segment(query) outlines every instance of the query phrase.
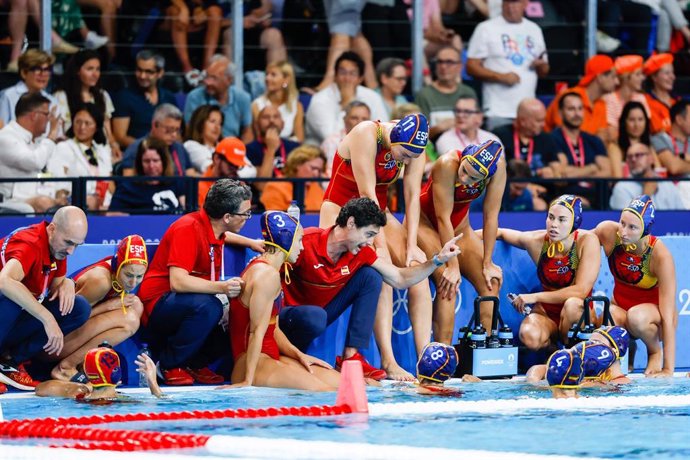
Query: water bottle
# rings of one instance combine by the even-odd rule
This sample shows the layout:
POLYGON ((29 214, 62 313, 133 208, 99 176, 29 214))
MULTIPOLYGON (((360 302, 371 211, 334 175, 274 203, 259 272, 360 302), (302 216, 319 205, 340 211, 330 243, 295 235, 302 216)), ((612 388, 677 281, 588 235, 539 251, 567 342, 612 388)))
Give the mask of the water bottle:
POLYGON ((567 334, 568 341, 569 345, 571 343, 575 344, 579 341, 578 338, 580 331, 577 323, 573 323, 567 334))
POLYGON ((293 200, 289 206, 287 210, 287 214, 293 218, 298 222, 300 221, 300 209, 295 200, 293 200))
MULTIPOLYGON (((531 313, 533 306, 532 304, 525 304, 523 308, 523 312, 525 315, 529 315, 531 313)), ((518 296, 518 295, 514 293, 509 293, 507 297, 509 297, 508 298, 512 305, 514 301, 518 296)))
POLYGON ((470 339, 470 348, 478 349, 479 348, 486 348, 486 330, 481 326, 477 326, 472 332, 470 339))
POLYGON ((514 338, 511 328, 505 325, 498 331, 498 339, 501 347, 512 347, 514 338))
MULTIPOLYGON (((145 373, 140 371, 139 376, 139 387, 143 387, 148 388, 148 380, 145 373)), ((150 357, 151 357, 150 350, 149 352, 148 346, 145 342, 144 344, 143 342, 141 350, 140 349, 139 354, 144 354, 150 357)))

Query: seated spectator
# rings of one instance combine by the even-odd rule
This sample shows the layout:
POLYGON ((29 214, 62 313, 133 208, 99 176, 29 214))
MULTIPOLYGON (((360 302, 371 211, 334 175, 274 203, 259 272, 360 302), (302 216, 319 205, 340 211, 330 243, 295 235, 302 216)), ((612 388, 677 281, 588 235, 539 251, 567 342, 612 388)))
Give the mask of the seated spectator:
MULTIPOLYGON (((302 179, 328 177, 325 172, 326 158, 322 151, 317 147, 305 144, 294 149, 288 158, 284 170, 284 177, 302 179)), ((294 193, 294 186, 292 182, 275 181, 266 183, 260 199, 266 210, 286 210, 290 204, 295 198, 294 193)), ((321 182, 304 182, 304 197, 303 208, 305 212, 318 213, 323 201, 324 190, 321 182)))
POLYGON ((99 54, 91 50, 82 50, 72 56, 67 63, 63 80, 63 89, 54 93, 64 124, 63 129, 68 130, 72 123, 72 113, 76 112, 84 103, 93 103, 103 115, 104 121, 104 132, 112 153, 114 160, 119 160, 122 155, 119 143, 114 139, 111 122, 114 107, 108 92, 102 89, 100 82, 101 66, 99 54))
POLYGON ((611 162, 612 172, 612 178, 628 177, 624 170, 625 159, 623 153, 634 143, 642 143, 651 148, 650 131, 650 121, 645 110, 644 105, 636 101, 629 101, 623 108, 618 126, 617 141, 608 144, 607 149, 608 155, 611 162))
MULTIPOLYGON (((268 65, 287 61, 288 56, 283 36, 280 28, 272 26, 273 4, 272 0, 245 0, 243 4, 244 13, 243 23, 244 70, 256 70, 263 69, 268 65)), ((224 32, 224 55, 233 61, 233 26, 230 20, 230 25, 224 32)), ((280 18, 275 18, 276 22, 280 23, 280 18)), ((231 17, 231 11, 228 16, 231 17)))
MULTIPOLYGON (((252 113, 252 119, 257 120, 260 112, 266 105, 273 105, 277 107, 283 120, 283 127, 280 133, 281 137, 290 139, 302 143, 304 139, 304 109, 302 103, 298 100, 299 94, 297 89, 293 66, 286 61, 267 65, 265 78, 266 92, 251 103, 252 113)), ((260 134, 255 132, 256 137, 260 134)))
POLYGON ((546 110, 542 102, 534 97, 520 101, 517 111, 517 116, 512 125, 506 125, 498 128, 493 132, 500 140, 504 147, 507 159, 525 160, 530 167, 533 175, 544 178, 554 178, 554 171, 550 168, 551 163, 558 160, 558 151, 551 135, 543 132, 546 110))
POLYGON ((403 60, 398 58, 383 58, 376 66, 376 76, 379 86, 374 90, 380 94, 387 112, 387 119, 392 120, 391 113, 397 105, 406 103, 407 99, 402 95, 408 80, 407 69, 403 60))
MULTIPOLYGON (((431 84, 424 87, 415 95, 415 102, 422 110, 428 119, 430 124, 429 139, 434 143, 442 133, 453 128, 455 123, 453 110, 456 100, 463 96, 477 97, 475 91, 461 82, 462 63, 460 51, 448 45, 437 52, 435 60, 435 69, 436 79, 431 84)), ((373 112, 372 119, 378 119, 373 112)))
MULTIPOLYGON (((0 381, 19 389, 32 391, 39 382, 35 381, 24 368, 24 363, 42 354, 58 356, 63 348, 65 335, 79 328, 89 317, 90 309, 87 299, 75 293, 74 281, 66 277, 66 258, 73 253, 76 247, 84 243, 87 232, 87 220, 83 211, 73 206, 67 206, 57 210, 51 223, 45 221, 26 227, 19 228, 0 240, 4 255, 0 259, 0 308, 3 313, 3 319, 0 323, 0 350, 2 357, 0 364, 0 381)), ((35 92, 35 97, 43 97, 35 92)), ((18 106, 24 104, 20 99, 18 106)))
MULTIPOLYGON (((216 147, 212 157, 212 163, 207 168, 202 177, 207 178, 229 178, 233 179, 238 178, 243 179, 256 177, 256 169, 247 159, 245 146, 238 138, 233 137, 223 139, 216 147)), ((198 201, 199 207, 202 207, 209 190, 215 181, 200 181, 198 188, 198 201)))
POLYGON ((163 4, 167 4, 165 12, 166 20, 164 26, 170 29, 172 42, 186 80, 190 86, 195 87, 201 82, 202 73, 192 65, 188 48, 188 33, 205 30, 202 65, 205 69, 210 63, 211 57, 215 54, 221 32, 222 10, 217 0, 166 0, 163 4))
MULTIPOLYGON (((532 177, 532 172, 527 162, 519 159, 512 159, 507 162, 506 170, 508 178, 508 185, 504 191, 501 206, 502 211, 514 212, 543 211, 547 209, 547 203, 540 195, 534 185, 527 182, 515 182, 510 179, 519 179, 532 177)), ((483 212, 483 206, 486 193, 483 193, 479 198, 472 201, 470 205, 470 211, 479 212, 483 212)), ((546 190, 542 186, 541 190, 546 190)))
MULTIPOLYGON (((258 138, 247 145, 247 157, 256 168, 256 177, 267 178, 282 176, 282 170, 290 154, 300 144, 280 136, 283 126, 282 117, 277 107, 268 104, 259 113, 258 118, 255 122, 255 130, 258 134, 258 138)), ((262 190, 267 182, 257 182, 253 184, 258 190, 262 190)))
MULTIPOLYGON (((442 20, 440 2, 439 0, 423 0, 422 7, 422 22, 424 45, 424 51, 423 56, 424 60, 423 67, 425 75, 430 73, 428 61, 432 59, 442 47, 450 46, 458 50, 463 50, 463 45, 461 36, 452 29, 445 27, 442 20)), ((412 17, 412 9, 411 8, 407 11, 411 20, 412 17)), ((405 0, 406 4, 411 4, 412 0, 405 0)))
POLYGON ((477 99, 471 96, 460 96, 454 106, 455 126, 442 134, 436 142, 436 151, 444 153, 450 150, 457 150, 462 151, 470 144, 479 145, 489 140, 494 140, 499 141, 497 136, 480 128, 484 118, 477 99))
MULTIPOLYGON (((60 125, 56 107, 49 109, 50 100, 37 92, 22 94, 15 107, 15 119, 0 130, 0 177, 15 178, 23 177, 36 178, 42 174, 56 147, 56 141, 60 125), (47 136, 43 137, 48 126, 49 130, 47 136)), ((58 204, 54 197, 45 195, 54 192, 51 186, 44 187, 39 182, 2 182, 0 186, 0 193, 4 199, 0 206, 16 212, 29 213, 34 211, 42 213, 58 204)), ((67 204, 66 197, 59 204, 67 204)))
POLYGON ((148 266, 148 259, 145 240, 139 235, 129 235, 121 240, 113 255, 100 260, 79 270, 73 277, 77 295, 82 295, 91 306, 91 314, 86 323, 66 336, 62 352, 57 356, 60 360, 50 373, 53 379, 69 381, 78 374, 77 366, 83 361, 87 351, 105 341, 112 346, 118 345, 136 333, 139 328, 140 318, 143 311, 142 303, 136 295, 132 293, 139 286, 148 266))
POLYGON ((239 137, 246 144, 253 140, 251 111, 249 94, 233 85, 232 86, 235 70, 235 65, 223 55, 214 55, 210 60, 203 81, 203 86, 196 88, 189 93, 185 102, 184 115, 185 123, 189 122, 194 111, 200 106, 206 104, 214 104, 220 106, 224 116, 222 137, 239 137))
POLYGON ((627 55, 616 58, 614 64, 619 80, 619 85, 616 90, 603 96, 602 98, 606 104, 607 122, 610 129, 609 138, 614 143, 618 138, 619 121, 624 107, 628 102, 633 101, 641 103, 648 117, 650 112, 644 92, 642 90, 642 85, 645 78, 642 70, 643 64, 643 58, 638 55, 627 55))
POLYGON ((184 186, 177 180, 143 179, 147 177, 157 177, 161 176, 174 177, 172 161, 166 144, 161 140, 154 138, 148 138, 138 143, 135 161, 135 175, 142 177, 142 181, 122 181, 117 184, 109 209, 111 211, 121 211, 131 213, 143 213, 160 212, 171 213, 181 211, 185 207, 184 186))
MULTIPOLYGON (((83 19, 82 12, 76 0, 51 1, 52 19, 52 25, 58 37, 64 37, 69 41, 83 44, 83 48, 89 50, 95 50, 104 46, 109 42, 108 37, 98 35, 96 32, 90 30, 83 19)), ((62 44, 67 45, 63 51, 67 53, 76 51, 72 51, 73 46, 63 41, 62 44)), ((29 4, 36 3, 33 9, 38 9, 37 1, 33 2, 29 0, 29 4)))
POLYGON ((329 177, 330 177, 332 167, 335 156, 337 152, 338 145, 353 128, 362 121, 371 120, 371 113, 369 107, 363 102, 355 100, 345 106, 343 122, 344 126, 342 130, 332 134, 325 139, 321 145, 321 149, 325 154, 327 161, 327 165, 326 170, 329 177))
POLYGON ((114 101, 115 110, 113 114, 112 125, 114 138, 120 145, 123 150, 140 138, 147 135, 155 109, 165 103, 172 104, 176 103, 174 95, 159 84, 164 74, 165 60, 161 55, 148 50, 142 50, 137 54, 134 72, 134 82, 127 87, 117 92, 114 101))
POLYGON ((20 97, 27 92, 38 92, 49 100, 51 108, 57 105, 55 98, 46 91, 48 85, 52 74, 55 57, 52 55, 43 51, 35 49, 29 49, 19 57, 18 65, 20 81, 14 85, 6 88, 0 93, 0 120, 7 124, 15 119, 15 107, 20 97))
POLYGON ((492 131, 499 126, 512 123, 516 117, 518 103, 525 98, 534 98, 536 94, 537 80, 549 74, 549 64, 546 55, 546 46, 541 28, 535 23, 525 18, 524 14, 528 4, 527 0, 503 1, 501 15, 483 22, 476 27, 469 42, 467 57, 467 73, 482 82, 482 100, 487 118, 486 128, 492 131))
MULTIPOLYGON (((103 115, 94 104, 87 103, 74 114, 74 122, 65 135, 69 138, 59 143, 54 153, 50 158, 47 165, 47 170, 55 177, 111 176, 112 172, 111 152, 103 133, 103 115)), ((108 204, 106 200, 109 184, 104 181, 87 181, 86 186, 86 202, 89 210, 98 210, 108 204)), ((66 195, 72 195, 72 182, 61 183, 51 182, 52 186, 59 191, 63 190, 66 195)))
POLYGON ((673 93, 675 78, 676 78, 673 66, 673 54, 662 53, 664 54, 655 54, 646 60, 643 67, 643 71, 648 79, 648 90, 646 94, 647 101, 651 114, 651 129, 652 135, 661 132, 669 132, 672 122, 670 115, 670 110, 674 103, 679 101, 680 97, 673 93))
POLYGON ((373 54, 370 44, 362 32, 361 14, 366 2, 362 1, 340 0, 325 0, 324 5, 326 17, 331 39, 326 62, 326 72, 321 82, 317 87, 317 91, 322 91, 331 86, 338 73, 338 59, 350 49, 361 58, 362 62, 358 77, 364 81, 366 86, 370 88, 376 88, 376 81, 373 64, 373 54))
MULTIPOLYGON (((671 181, 648 181, 644 182, 628 181, 621 181, 614 184, 609 203, 611 209, 621 210, 627 207, 631 200, 643 194, 651 197, 657 210, 676 210, 687 209, 681 198, 679 188, 671 181)), ((632 178, 643 178, 647 179, 658 177, 654 169, 654 159, 651 148, 646 144, 634 142, 629 147, 626 153, 626 164, 632 178)))
POLYGON ((608 141, 608 127, 606 105, 602 97, 615 90, 618 80, 613 61, 610 57, 603 55, 595 55, 587 61, 585 69, 585 76, 581 78, 576 87, 570 88, 556 97, 551 103, 547 110, 545 130, 550 133, 563 124, 560 114, 560 100, 564 94, 577 93, 582 101, 583 108, 581 129, 586 133, 599 136, 603 141, 608 141))
POLYGON ((307 139, 312 143, 319 145, 330 135, 343 129, 343 113, 346 107, 352 100, 358 100, 366 103, 371 111, 371 118, 375 120, 387 121, 385 105, 379 95, 372 90, 361 85, 365 65, 363 60, 356 52, 346 51, 337 58, 334 68, 335 80, 313 96, 309 105, 306 116, 307 139))
MULTIPOLYGON (((603 143, 600 138, 583 131, 582 127, 584 123, 584 106, 582 97, 577 93, 568 92, 558 99, 559 117, 562 121, 562 127, 551 132, 558 151, 558 161, 551 164, 558 177, 575 178, 609 177, 611 169, 610 161, 603 143)), ((576 184, 571 183, 566 187, 567 193, 579 195, 590 202, 596 197, 595 190, 586 182, 580 182, 576 184)))
POLYGON ((189 154, 190 159, 193 166, 198 173, 203 174, 212 162, 212 156, 221 137, 224 117, 223 113, 218 105, 202 105, 195 110, 187 126, 184 147, 189 154))
MULTIPOLYGON (((165 103, 159 106, 155 111, 151 122, 151 126, 148 137, 162 141, 167 145, 172 161, 173 175, 178 176, 198 176, 190 160, 188 152, 179 141, 182 123, 182 113, 175 105, 165 103)), ((122 169, 122 175, 127 176, 131 176, 135 175, 135 158, 139 149, 139 145, 147 136, 135 140, 135 143, 130 144, 125 152, 120 165, 122 169)))
POLYGON ((202 383, 220 383, 224 379, 208 369, 209 357, 226 355, 230 352, 226 334, 218 325, 223 315, 223 304, 217 293, 232 298, 239 296, 242 290, 242 281, 236 277, 223 280, 222 253, 227 236, 239 232, 251 215, 251 191, 247 186, 230 179, 221 179, 212 186, 201 210, 185 215, 172 224, 163 236, 139 290, 139 294, 144 306, 142 321, 151 336, 151 347, 158 359, 163 379, 167 385, 191 385, 195 381, 202 383), (224 339, 219 342, 208 340, 213 333, 224 339), (223 348, 211 345, 223 343, 223 348))
MULTIPOLYGON (((667 173, 670 177, 690 177, 690 101, 685 99, 681 99, 672 106, 670 113, 672 124, 669 133, 659 133, 652 137, 652 144, 657 153, 659 162, 662 167, 666 169, 667 173)), ((686 181, 681 181, 676 185, 679 189, 686 208, 690 209, 690 182, 686 181)))

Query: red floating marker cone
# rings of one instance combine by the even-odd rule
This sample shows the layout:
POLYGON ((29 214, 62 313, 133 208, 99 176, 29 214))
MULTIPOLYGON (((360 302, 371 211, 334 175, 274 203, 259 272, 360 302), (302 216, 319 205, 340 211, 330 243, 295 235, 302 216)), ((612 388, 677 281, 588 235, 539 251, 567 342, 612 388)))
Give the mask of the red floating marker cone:
POLYGON ((348 405, 351 409, 353 413, 368 413, 368 404, 361 362, 354 360, 345 360, 342 364, 340 383, 336 401, 336 406, 343 405, 348 405))

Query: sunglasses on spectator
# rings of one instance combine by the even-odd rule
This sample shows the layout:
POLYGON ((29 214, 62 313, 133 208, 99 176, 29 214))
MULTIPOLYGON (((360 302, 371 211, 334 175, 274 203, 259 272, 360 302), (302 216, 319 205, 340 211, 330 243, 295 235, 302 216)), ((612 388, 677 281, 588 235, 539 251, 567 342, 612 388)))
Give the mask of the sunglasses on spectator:
POLYGON ((457 108, 453 110, 456 115, 469 115, 478 114, 482 112, 480 110, 476 110, 458 109, 457 108))
POLYGON ((28 68, 29 71, 35 73, 52 73, 54 67, 50 66, 33 66, 28 68))
POLYGON ((453 60, 452 60, 439 59, 435 61, 437 65, 457 65, 461 64, 461 61, 453 60))

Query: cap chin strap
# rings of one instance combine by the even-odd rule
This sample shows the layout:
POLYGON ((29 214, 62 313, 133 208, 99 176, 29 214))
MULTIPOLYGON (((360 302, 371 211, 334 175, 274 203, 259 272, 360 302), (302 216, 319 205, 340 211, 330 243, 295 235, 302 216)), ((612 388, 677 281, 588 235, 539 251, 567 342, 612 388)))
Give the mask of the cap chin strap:
POLYGON ((124 300, 126 293, 125 289, 124 288, 117 280, 118 279, 113 279, 111 283, 113 289, 120 297, 122 310, 125 316, 127 312, 124 300))
MULTIPOLYGON (((292 268, 292 264, 288 262, 290 254, 290 251, 286 250, 282 247, 275 243, 265 240, 264 243, 266 245, 272 246, 277 248, 285 254, 286 258, 283 264, 284 274, 284 280, 287 285, 291 284, 291 280, 289 272, 292 268)), ((294 242, 294 236, 293 239, 294 242)))
POLYGON ((556 249, 560 252, 564 251, 565 247, 562 241, 557 241, 559 242, 551 242, 547 250, 547 256, 552 259, 555 255, 556 249))

